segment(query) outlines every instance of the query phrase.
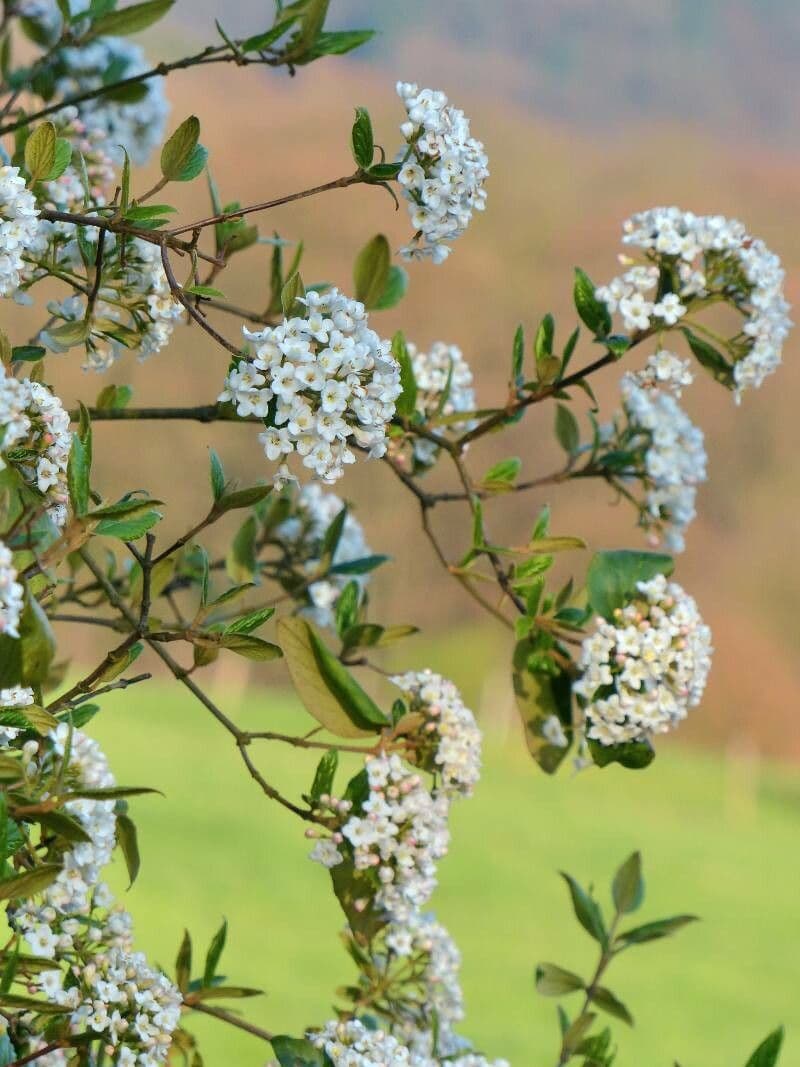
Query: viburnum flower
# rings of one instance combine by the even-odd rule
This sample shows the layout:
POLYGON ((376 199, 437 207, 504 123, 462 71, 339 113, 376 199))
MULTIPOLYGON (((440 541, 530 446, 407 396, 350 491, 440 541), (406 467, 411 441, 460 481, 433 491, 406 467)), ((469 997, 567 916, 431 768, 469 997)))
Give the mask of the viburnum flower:
POLYGON ((402 124, 401 131, 406 143, 396 158, 402 165, 398 178, 408 205, 415 234, 411 243, 400 251, 407 258, 430 258, 436 263, 444 262, 451 250, 449 244, 464 232, 475 210, 484 210, 486 198, 484 183, 489 174, 487 157, 482 143, 471 136, 469 122, 463 112, 449 105, 447 96, 443 92, 419 88, 417 84, 398 82, 397 91, 408 113, 407 121, 402 124))
POLYGON ((401 1044, 396 1038, 382 1030, 368 1029, 360 1020, 334 1021, 327 1022, 321 1030, 309 1032, 308 1037, 317 1049, 323 1050, 334 1067, 399 1067, 412 1064, 411 1055, 407 1047, 401 1044))
MULTIPOLYGON (((627 480, 629 476, 641 480, 645 493, 645 506, 641 515, 641 524, 651 532, 651 540, 656 545, 662 540, 673 552, 685 549, 685 532, 696 515, 695 506, 697 487, 707 479, 707 460, 703 432, 694 425, 671 393, 643 383, 642 375, 628 374, 623 376, 621 383, 622 402, 627 424, 618 430, 618 437, 612 442, 617 449, 641 458, 641 467, 634 462, 632 471, 621 472, 620 477, 627 480)), ((684 381, 678 369, 678 381, 684 381)))
POLYGON ((71 446, 70 419, 60 400, 44 384, 26 379, 14 379, 0 367, 0 470, 11 464, 22 476, 28 485, 41 494, 51 518, 58 527, 64 526, 68 496, 66 473, 71 446))
POLYGON ((741 222, 721 216, 701 216, 673 207, 659 207, 634 215, 624 223, 623 244, 643 250, 647 263, 636 266, 596 290, 596 297, 604 302, 611 313, 620 313, 625 330, 632 332, 675 327, 694 301, 725 300, 738 310, 745 320, 740 334, 725 342, 725 357, 730 360, 732 385, 738 403, 745 388, 759 386, 780 364, 783 344, 792 325, 783 291, 785 273, 777 256, 759 239, 750 235, 741 222))
POLYGON ((695 602, 680 586, 660 574, 650 580, 637 583, 637 593, 629 604, 615 611, 613 623, 598 617, 595 631, 584 639, 578 665, 583 673, 573 687, 584 708, 586 737, 606 746, 633 741, 643 741, 674 728, 701 700, 710 668, 712 650, 710 629, 703 623, 695 602))
POLYGON ((409 702, 409 712, 423 716, 425 721, 420 732, 420 741, 423 747, 424 760, 421 765, 438 773, 440 777, 439 789, 444 792, 470 796, 480 777, 482 736, 471 710, 465 706, 458 690, 452 682, 429 670, 409 672, 391 679, 405 694, 409 702))
MULTIPOLYGON (((268 428, 259 436, 268 460, 284 460, 295 452, 318 479, 331 484, 343 475, 345 465, 356 462, 351 444, 377 458, 386 452, 386 426, 395 414, 395 403, 401 391, 399 365, 391 354, 391 345, 370 329, 364 305, 332 289, 319 293, 310 290, 304 299, 306 314, 286 319, 278 326, 255 332, 244 329, 245 337, 254 344, 255 358, 234 363, 218 401, 233 403, 239 415, 264 417, 268 428)), ((275 482, 283 485, 290 477, 282 465, 275 482)))
MULTIPOLYGON (((285 548, 289 563, 295 565, 310 575, 319 570, 325 532, 346 505, 336 494, 323 490, 319 484, 311 482, 301 488, 292 499, 290 516, 275 529, 273 537, 285 548)), ((321 627, 333 627, 335 620, 335 606, 342 591, 349 582, 354 581, 363 589, 369 581, 369 573, 328 573, 325 577, 306 586, 300 595, 306 602, 303 612, 321 627)), ((362 526, 349 509, 331 560, 331 567, 366 559, 371 555, 362 526)))
MULTIPOLYGON (((62 809, 79 823, 90 840, 75 843, 51 856, 63 865, 60 875, 37 896, 13 904, 7 913, 11 927, 21 933, 28 951, 37 957, 54 961, 52 968, 38 971, 33 983, 48 1001, 68 1010, 71 1030, 101 1035, 114 1050, 114 1063, 150 1067, 164 1062, 180 1017, 182 998, 172 983, 160 972, 151 968, 142 954, 133 951, 131 916, 116 903, 109 888, 101 879, 102 869, 109 863, 116 839, 116 801, 86 797, 68 801, 62 809)), ((106 758, 96 742, 80 731, 61 723, 43 742, 26 742, 23 758, 31 788, 38 788, 47 797, 54 775, 74 789, 109 789, 116 783, 106 758), (68 757, 66 771, 60 764, 68 757)))
POLYGON ((641 371, 631 372, 626 376, 628 380, 644 387, 660 387, 670 392, 677 397, 681 396, 683 388, 692 384, 694 377, 690 369, 691 365, 689 359, 684 359, 665 349, 659 349, 648 357, 645 367, 641 371))
POLYGON ((19 287, 22 272, 25 268, 23 254, 37 243, 39 236, 39 213, 34 196, 26 187, 24 179, 20 175, 18 167, 2 165, 0 169, 0 297, 13 292, 19 287))
POLYGON ((19 639, 19 626, 24 600, 24 588, 18 580, 18 575, 13 563, 12 551, 0 540, 0 635, 4 635, 19 639))

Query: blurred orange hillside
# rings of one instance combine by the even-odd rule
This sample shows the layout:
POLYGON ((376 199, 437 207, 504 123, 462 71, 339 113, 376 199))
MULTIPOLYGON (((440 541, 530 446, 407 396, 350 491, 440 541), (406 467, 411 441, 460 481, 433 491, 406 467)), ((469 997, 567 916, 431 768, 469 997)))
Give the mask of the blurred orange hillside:
MULTIPOLYGON (((422 347, 439 338, 460 344, 476 373, 480 404, 491 404, 503 395, 514 328, 523 321, 531 339, 542 313, 554 312, 562 342, 575 324, 571 304, 572 268, 579 263, 598 281, 615 273, 621 221, 631 212, 663 202, 738 216, 784 258, 789 274, 789 295, 796 303, 800 286, 800 233, 795 223, 799 156, 787 148, 749 145, 745 136, 726 142, 677 124, 641 118, 603 136, 534 111, 477 85, 465 63, 451 62, 448 94, 470 114, 474 133, 486 141, 492 167, 488 205, 443 267, 412 266, 410 294, 398 310, 375 315, 373 324, 385 336, 401 326, 422 347)), ((682 735, 705 741, 748 740, 764 753, 800 758, 800 671, 798 618, 800 519, 796 457, 800 448, 800 421, 795 414, 800 378, 796 340, 791 339, 781 373, 736 408, 730 396, 703 376, 684 400, 707 434, 711 482, 700 492, 699 514, 678 567, 678 578, 697 598, 715 633, 716 663, 705 708, 682 735)), ((348 143, 353 105, 369 106, 378 139, 392 153, 400 114, 393 81, 416 73, 383 59, 379 68, 355 61, 322 60, 293 79, 260 71, 208 67, 175 76, 168 83, 175 121, 198 109, 215 177, 225 199, 259 200, 316 184, 351 171, 348 143)), ((172 424, 97 428, 98 439, 123 442, 112 458, 99 446, 99 483, 106 492, 142 485, 171 503, 165 526, 184 529, 204 505, 208 445, 221 452, 228 472, 246 481, 266 474, 253 426, 172 424)), ((470 600, 437 568, 418 526, 416 509, 383 465, 361 463, 343 483, 374 548, 395 558, 374 580, 375 616, 442 629, 476 619, 470 600)), ((371 235, 383 230, 396 248, 408 234, 407 218, 380 189, 349 189, 272 212, 260 220, 263 232, 306 241, 305 281, 328 280, 348 288, 354 255, 371 235)), ((134 383, 136 404, 205 403, 217 397, 226 360, 196 328, 179 330, 171 348, 142 366, 127 358, 106 378, 88 381, 65 360, 55 378, 68 396, 92 395, 110 380, 134 383)), ((497 502, 490 529, 511 544, 528 530, 541 504, 551 503, 555 532, 588 534, 592 547, 644 544, 629 508, 612 504, 604 488, 583 486, 497 502)), ((520 455, 527 478, 556 468, 560 454, 552 439, 552 410, 542 404, 512 433, 483 443, 468 458, 478 473, 503 456, 520 455)), ((232 303, 256 307, 264 303, 270 248, 258 246, 237 257, 219 283, 232 303)), ((612 369, 595 383, 606 416, 614 409, 618 373, 612 369)), ((181 190, 187 220, 208 207, 204 184, 181 190)), ((459 544, 458 511, 441 511, 435 521, 452 525, 454 555, 459 544)), ((234 340, 240 328, 238 319, 218 316, 215 322, 234 340)), ((406 650, 413 663, 425 661, 423 638, 406 650)), ((574 359, 589 361, 594 353, 584 344, 574 359)), ((499 641, 497 657, 511 655, 499 641)))

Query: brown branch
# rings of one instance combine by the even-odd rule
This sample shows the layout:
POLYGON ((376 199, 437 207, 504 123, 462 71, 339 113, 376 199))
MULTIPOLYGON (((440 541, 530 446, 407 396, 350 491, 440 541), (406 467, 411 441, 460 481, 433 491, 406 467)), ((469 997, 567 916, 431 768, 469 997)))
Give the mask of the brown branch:
POLYGON ((200 230, 209 226, 244 217, 251 214, 267 210, 319 194, 328 191, 345 188, 364 182, 364 172, 359 169, 354 173, 305 190, 239 209, 235 211, 224 212, 168 230, 167 234, 172 238, 186 232, 200 230))
POLYGON ((226 1009, 210 1006, 201 1001, 191 1004, 192 1010, 203 1013, 218 1019, 261 1039, 267 1042, 271 1042, 274 1035, 252 1023, 240 1018, 226 1009))

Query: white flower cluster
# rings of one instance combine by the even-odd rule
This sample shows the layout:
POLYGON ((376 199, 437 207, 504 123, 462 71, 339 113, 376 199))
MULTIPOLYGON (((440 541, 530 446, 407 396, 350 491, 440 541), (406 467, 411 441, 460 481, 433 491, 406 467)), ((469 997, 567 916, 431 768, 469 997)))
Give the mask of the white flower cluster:
POLYGON ((749 235, 741 222, 721 216, 699 216, 675 207, 660 207, 632 216, 624 225, 623 243, 644 250, 650 265, 638 266, 597 291, 598 298, 604 300, 611 312, 620 310, 626 330, 647 330, 655 317, 664 325, 674 325, 686 311, 686 301, 694 297, 722 297, 736 306, 746 319, 742 330, 748 341, 733 340, 729 347, 734 362, 733 371, 737 401, 746 387, 758 387, 780 364, 783 344, 792 325, 788 315, 789 307, 783 292, 785 273, 777 256, 759 239, 749 235), (671 270, 677 291, 665 294, 658 302, 649 300, 647 294, 658 285, 659 265, 671 270))
MULTIPOLYGON (((294 501, 293 514, 276 528, 274 535, 299 561, 306 572, 311 575, 318 570, 324 535, 333 521, 346 505, 335 493, 324 491, 318 483, 311 482, 302 487, 294 501)), ((336 603, 344 587, 351 581, 356 581, 362 589, 369 580, 369 574, 330 574, 325 578, 312 583, 306 588, 310 604, 305 611, 321 628, 334 626, 336 603)), ((363 528, 356 518, 348 510, 331 563, 337 565, 363 559, 372 553, 365 539, 363 528)))
POLYGON ((35 487, 43 495, 50 517, 57 526, 62 527, 66 521, 68 494, 66 472, 71 447, 70 418, 61 401, 44 384, 26 379, 14 379, 0 367, 0 471, 11 461, 28 484, 35 487))
POLYGON ((681 396, 683 388, 691 385, 694 380, 694 376, 690 369, 691 365, 689 360, 681 357, 665 349, 658 349, 655 353, 651 354, 642 370, 629 373, 627 377, 639 385, 648 388, 656 387, 665 389, 677 397, 681 396))
POLYGON ((11 550, 0 540, 0 635, 4 635, 19 639, 19 625, 24 603, 24 588, 18 580, 18 574, 13 564, 13 556, 11 550))
POLYGON ((391 679, 406 695, 409 701, 409 712, 423 716, 424 722, 420 732, 421 741, 432 749, 432 766, 440 775, 439 790, 447 794, 457 793, 469 797, 480 776, 482 735, 471 710, 465 706, 457 687, 450 681, 427 669, 420 672, 409 672, 391 679))
MULTIPOLYGON (((304 299, 307 309, 305 316, 286 319, 279 326, 254 332, 244 329, 245 337, 256 345, 253 362, 243 360, 228 375, 219 400, 233 402, 239 415, 265 417, 274 409, 274 424, 259 436, 268 460, 281 460, 297 451, 305 466, 324 482, 333 483, 343 474, 345 465, 355 462, 355 455, 349 446, 350 438, 372 457, 380 457, 386 451, 386 424, 394 417, 396 401, 401 391, 399 365, 391 355, 390 344, 369 328, 364 304, 347 298, 335 288, 322 293, 310 291, 304 299)), ((284 464, 279 471, 275 484, 283 484, 292 478, 284 464)))
POLYGON ((436 263, 444 262, 451 250, 449 244, 465 231, 475 210, 484 210, 486 198, 484 183, 489 175, 488 160, 483 144, 471 136, 469 122, 463 112, 449 105, 447 97, 443 92, 419 88, 417 84, 398 82, 397 91, 409 116, 400 128, 406 143, 396 158, 403 164, 397 178, 404 192, 415 233, 414 240, 401 251, 406 258, 430 258, 436 263))
POLYGON ((382 1030, 370 1030, 360 1020, 339 1021, 335 1020, 327 1023, 320 1031, 310 1032, 308 1036, 317 1049, 324 1051, 334 1067, 400 1067, 413 1064, 409 1050, 394 1037, 382 1030))
POLYGON ((26 187, 24 179, 20 176, 19 167, 0 165, 0 297, 15 291, 19 286, 22 272, 25 268, 22 254, 35 245, 39 239, 39 213, 34 196, 26 187))
MULTIPOLYGON (((142 97, 129 103, 111 99, 106 94, 77 104, 81 117, 89 127, 104 133, 106 150, 114 159, 122 160, 121 146, 126 148, 133 163, 145 164, 153 151, 162 141, 169 110, 163 87, 163 79, 156 77, 141 82, 144 92, 142 97)), ((114 80, 132 77, 152 68, 142 49, 126 39, 115 37, 103 37, 77 47, 60 49, 58 56, 60 67, 55 86, 57 94, 65 100, 105 85, 110 70, 114 72, 114 80)))
MULTIPOLYGON (((65 803, 63 811, 78 821, 90 840, 76 843, 61 855, 62 871, 36 902, 32 898, 9 910, 9 921, 22 935, 30 952, 39 958, 52 959, 57 966, 37 973, 34 985, 49 1001, 69 1009, 70 1027, 75 1034, 87 1031, 104 1038, 116 1064, 126 1067, 155 1067, 165 1061, 181 1011, 181 994, 164 975, 150 967, 143 955, 132 951, 132 917, 117 904, 108 886, 100 880, 102 868, 110 861, 116 838, 115 800, 80 798, 65 803)), ((41 756, 37 741, 26 744, 22 754, 30 779, 38 774, 45 783, 69 751, 67 779, 76 789, 106 789, 116 784, 107 761, 95 740, 63 723, 53 731, 41 756)))
POLYGON ((635 266, 622 275, 613 279, 607 286, 597 287, 595 296, 604 302, 611 313, 620 312, 625 329, 631 332, 649 330, 652 318, 658 318, 662 326, 673 326, 688 310, 676 294, 671 293, 656 301, 649 299, 647 295, 657 288, 659 280, 659 271, 657 267, 635 266))
POLYGON ((646 503, 642 518, 643 525, 650 530, 653 543, 658 544, 661 538, 670 550, 678 552, 685 548, 685 531, 696 515, 695 505, 697 486, 707 479, 707 461, 703 432, 694 425, 671 393, 659 389, 640 385, 637 375, 624 375, 621 381, 621 393, 628 424, 625 436, 625 449, 636 452, 643 449, 642 481, 646 491, 646 503))
MULTIPOLYGON (((417 390, 416 408, 428 419, 438 415, 450 416, 460 412, 473 412, 476 406, 472 372, 459 347, 438 340, 427 352, 419 350, 415 344, 408 342, 406 348, 411 359, 417 390)), ((439 452, 436 443, 415 436, 413 446, 414 458, 422 466, 431 466, 439 452)), ((473 419, 462 422, 447 423, 444 432, 470 430, 475 424, 473 419)))
POLYGON ((665 733, 678 724, 701 699, 709 672, 712 651, 710 630, 702 621, 694 600, 677 584, 658 574, 651 580, 638 583, 638 594, 626 607, 616 610, 613 623, 598 617, 595 632, 584 640, 579 661, 583 676, 574 684, 574 692, 584 701, 588 738, 605 745, 644 740, 655 734, 665 733))

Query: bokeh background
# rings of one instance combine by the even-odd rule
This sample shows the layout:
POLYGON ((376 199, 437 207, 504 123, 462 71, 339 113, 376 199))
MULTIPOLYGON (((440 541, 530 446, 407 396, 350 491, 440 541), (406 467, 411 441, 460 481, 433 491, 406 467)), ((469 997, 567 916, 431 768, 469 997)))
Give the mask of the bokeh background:
MULTIPOLYGON (((477 798, 457 812, 453 853, 444 864, 437 908, 462 945, 471 1037, 520 1066, 554 1061, 554 1011, 533 993, 532 965, 543 957, 586 969, 592 948, 571 926, 558 868, 601 885, 631 848, 642 847, 650 877, 652 915, 688 910, 703 915, 703 924, 626 960, 614 985, 640 1023, 620 1037, 622 1065, 735 1065, 781 1019, 794 1029, 785 1063, 800 1055, 798 1002, 800 755, 798 420, 799 365, 792 339, 781 372, 739 406, 711 381, 700 380, 684 400, 706 431, 711 470, 678 572, 713 628, 717 652, 707 700, 644 776, 611 770, 545 782, 525 756, 510 697, 508 644, 438 568, 417 525, 415 509, 382 464, 358 465, 344 485, 374 548, 394 557, 372 582, 376 617, 425 626, 403 649, 404 664, 442 669, 461 684, 488 731, 487 776, 477 798)), ((384 336, 399 326, 422 347, 438 339, 459 344, 475 370, 481 404, 503 396, 513 329, 555 312, 562 339, 572 330, 571 277, 577 263, 598 279, 614 274, 622 219, 660 202, 739 217, 786 260, 789 298, 796 301, 800 271, 800 229, 797 224, 800 9, 790 0, 496 0, 405 0, 404 4, 332 0, 332 24, 382 31, 357 57, 323 60, 290 79, 284 74, 210 66, 172 76, 167 86, 176 121, 197 110, 224 199, 263 200, 348 173, 352 107, 369 106, 378 139, 393 151, 400 112, 393 86, 398 78, 443 88, 467 113, 490 155, 489 203, 444 267, 413 266, 409 296, 398 310, 375 317, 384 336)), ((230 974, 237 982, 265 985, 269 996, 246 1010, 268 1029, 298 1028, 327 1018, 334 988, 350 979, 349 961, 335 943, 338 917, 322 871, 305 863, 299 830, 259 798, 211 721, 167 687, 115 697, 95 723, 123 778, 160 785, 170 799, 137 803, 145 866, 130 896, 145 947, 167 963, 186 924, 204 948, 223 913, 231 923, 230 974)), ((170 504, 164 526, 177 532, 202 511, 208 447, 219 450, 228 471, 246 482, 265 474, 253 427, 176 424, 97 427, 98 482, 106 491, 143 485, 170 504)), ((353 189, 275 211, 261 221, 262 231, 307 241, 303 277, 348 286, 355 253, 378 230, 400 246, 408 223, 380 190, 353 189)), ((593 548, 643 544, 628 509, 614 506, 602 487, 500 501, 494 523, 513 544, 548 502, 556 532, 587 535, 593 548)), ((226 359, 189 327, 149 364, 119 363, 109 380, 133 383, 137 403, 207 403, 219 390, 226 359)), ((152 58, 174 57, 215 39, 215 16, 230 34, 264 29, 272 16, 266 0, 178 0, 169 22, 144 41, 152 58)), ((297 725, 300 716, 279 671, 224 658, 209 676, 227 706, 251 723, 297 725)), ((475 448, 469 459, 478 472, 505 455, 520 455, 527 476, 555 469, 551 413, 543 406, 513 432, 475 448)), ((236 258, 221 285, 230 299, 249 307, 263 305, 270 249, 261 245, 236 258)), ((245 1036, 208 1031, 207 1063, 263 1063, 265 1052, 245 1036)), ((56 374, 65 395, 92 397, 110 378, 90 380, 65 365, 56 374)), ((454 553, 463 534, 464 516, 453 510, 436 517, 454 553)), ((612 369, 596 386, 604 411, 613 409, 618 377, 612 369)), ((185 191, 187 218, 208 206, 202 181, 185 191)), ((297 788, 293 762, 276 754, 264 766, 297 788)), ((79 659, 90 652, 78 634, 71 637, 79 659)), ((239 323, 219 320, 235 338, 239 323)))

